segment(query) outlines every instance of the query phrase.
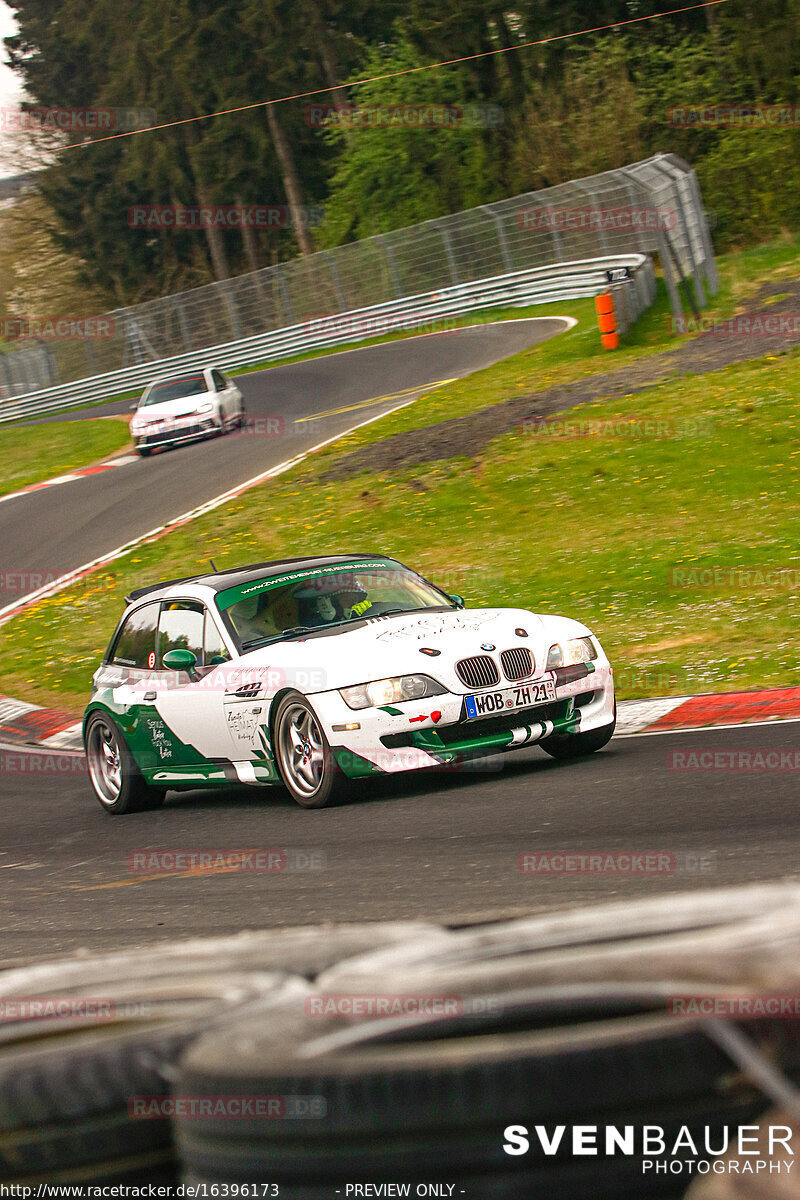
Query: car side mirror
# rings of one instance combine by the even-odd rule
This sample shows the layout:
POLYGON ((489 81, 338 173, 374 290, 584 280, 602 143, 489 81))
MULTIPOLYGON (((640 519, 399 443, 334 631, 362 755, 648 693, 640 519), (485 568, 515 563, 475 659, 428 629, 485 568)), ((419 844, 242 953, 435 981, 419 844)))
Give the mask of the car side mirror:
POLYGON ((454 604, 456 608, 461 609, 465 609, 465 601, 463 597, 459 595, 455 594, 448 594, 448 599, 454 604))
POLYGON ((170 670, 187 672, 190 676, 194 676, 197 663, 197 657, 193 652, 187 649, 180 648, 176 648, 163 655, 162 662, 163 666, 170 670))

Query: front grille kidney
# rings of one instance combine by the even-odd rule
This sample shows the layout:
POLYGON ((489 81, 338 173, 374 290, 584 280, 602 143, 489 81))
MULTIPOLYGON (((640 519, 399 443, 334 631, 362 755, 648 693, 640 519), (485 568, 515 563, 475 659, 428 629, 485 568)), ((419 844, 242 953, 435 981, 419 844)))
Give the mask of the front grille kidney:
POLYGON ((525 647, 515 647, 501 652, 500 658, 503 671, 507 679, 511 681, 516 681, 529 678, 533 673, 533 660, 530 650, 525 647))
POLYGON ((493 686, 499 682, 499 674, 497 666, 493 659, 487 655, 478 655, 458 661, 455 668, 459 678, 466 687, 477 689, 493 686))

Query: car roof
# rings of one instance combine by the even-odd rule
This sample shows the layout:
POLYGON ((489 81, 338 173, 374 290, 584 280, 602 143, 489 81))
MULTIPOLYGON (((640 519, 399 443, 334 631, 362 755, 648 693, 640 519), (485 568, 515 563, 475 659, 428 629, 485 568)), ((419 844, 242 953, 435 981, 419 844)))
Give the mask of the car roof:
POLYGON ((213 364, 207 364, 204 366, 199 366, 195 368, 187 368, 183 371, 177 370, 168 374, 164 374, 154 378, 147 384, 145 390, 147 390, 159 384, 171 382, 203 375, 208 371, 218 370, 213 364))
POLYGON ((347 562, 373 561, 377 559, 392 561, 386 555, 354 553, 338 555, 299 557, 275 560, 165 581, 134 590, 125 599, 127 605, 146 595, 154 597, 177 585, 188 584, 204 586, 215 592, 275 575, 280 575, 288 568, 302 565, 309 568, 347 562))

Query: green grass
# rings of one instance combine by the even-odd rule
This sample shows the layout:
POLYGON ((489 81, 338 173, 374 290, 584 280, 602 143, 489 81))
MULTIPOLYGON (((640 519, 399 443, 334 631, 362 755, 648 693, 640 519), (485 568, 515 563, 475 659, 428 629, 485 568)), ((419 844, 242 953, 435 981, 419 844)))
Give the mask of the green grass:
MULTIPOLYGON (((289 473, 114 563, 73 590, 45 600, 4 627, 0 650, 0 673, 5 693, 80 710, 88 692, 90 678, 132 587, 206 568, 211 555, 220 567, 300 553, 372 550, 392 554, 476 604, 511 604, 576 615, 597 629, 615 664, 621 698, 800 683, 796 643, 799 589, 789 571, 800 572, 796 533, 798 512, 800 353, 771 356, 700 377, 674 378, 637 396, 580 406, 558 421, 615 423, 583 426, 584 435, 518 431, 494 439, 477 461, 453 459, 387 476, 367 473, 341 483, 321 484, 318 475, 344 450, 635 359, 674 344, 663 294, 622 350, 610 356, 600 351, 590 301, 556 308, 583 316, 577 329, 458 382, 330 447, 289 473), (670 422, 665 436, 653 437, 615 424, 630 419, 670 422), (750 569, 731 584, 706 585, 700 570, 732 571, 750 569), (784 571, 779 586, 757 572, 784 571)), ((797 273, 800 246, 786 241, 720 260, 723 287, 714 315, 729 315, 758 283, 797 273)))
POLYGON ((8 494, 24 487, 88 465, 122 450, 130 441, 127 423, 115 420, 84 420, 25 427, 0 427, 0 455, 3 461, 3 475, 0 481, 0 495, 8 494))

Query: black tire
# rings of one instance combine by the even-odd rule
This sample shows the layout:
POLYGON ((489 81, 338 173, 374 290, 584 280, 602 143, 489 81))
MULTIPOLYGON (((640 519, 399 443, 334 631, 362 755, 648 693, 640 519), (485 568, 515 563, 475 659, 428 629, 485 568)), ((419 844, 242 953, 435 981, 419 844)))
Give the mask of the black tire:
POLYGON ((301 1009, 308 985, 283 974, 251 972, 236 975, 216 972, 212 960, 191 964, 163 960, 157 973, 145 953, 120 958, 112 973, 86 960, 84 979, 76 984, 71 963, 63 979, 57 966, 10 972, 0 983, 0 996, 7 1013, 14 997, 24 998, 27 1013, 0 1025, 0 1184, 38 1180, 69 1183, 152 1182, 154 1177, 176 1183, 178 1174, 167 1110, 161 1104, 169 1094, 167 1078, 182 1050, 199 1034, 240 1006, 293 1000, 301 1009), (91 1000, 95 1008, 80 1015, 42 1016, 31 1012, 33 1000, 50 1001, 57 996, 59 1006, 91 1000), (135 1104, 136 1098, 150 1098, 149 1116, 135 1104))
POLYGON ((614 718, 610 724, 586 732, 547 738, 539 743, 542 749, 551 756, 557 759, 571 759, 595 753, 604 747, 611 739, 614 733, 616 725, 616 704, 614 710, 614 718))
POLYGON ((164 800, 166 789, 152 787, 146 783, 118 726, 107 713, 96 711, 91 714, 86 725, 84 741, 89 777, 95 794, 103 809, 112 815, 123 815, 159 808, 164 800))
POLYGON ((142 446, 138 446, 137 451, 138 455, 143 458, 149 457, 151 454, 151 448, 142 446))
POLYGON ((272 727, 272 740, 278 769, 289 794, 302 807, 312 809, 328 806, 342 797, 346 788, 346 780, 337 763, 312 707, 306 698, 298 692, 292 691, 285 694, 279 702, 272 727))
POLYGON ((238 428, 242 429, 245 427, 247 420, 247 412, 244 400, 242 400, 237 425, 238 423, 238 428))
MULTIPOLYGON (((303 1119, 266 1121, 216 1118, 201 1122, 177 1118, 175 1135, 190 1180, 212 1183, 244 1183, 270 1178, 290 1200, 332 1197, 347 1182, 440 1178, 473 1196, 603 1199, 653 1195, 675 1187, 674 1178, 644 1178, 637 1157, 597 1155, 590 1164, 566 1151, 550 1161, 534 1151, 519 1159, 502 1153, 506 1125, 567 1124, 662 1125, 676 1137, 680 1125, 688 1125, 699 1145, 703 1129, 750 1120, 767 1106, 755 1087, 729 1088, 732 1064, 699 1019, 676 1020, 666 1009, 667 989, 609 986, 593 989, 561 988, 521 996, 486 996, 498 1006, 447 1019, 414 1017, 387 1022, 382 1031, 370 1020, 317 1019, 297 1011, 280 1010, 265 1020, 253 1012, 194 1042, 181 1060, 175 1096, 264 1095, 307 1098, 313 1106, 303 1119)), ((751 1034, 769 1044, 777 1063, 791 1074, 800 1073, 800 1028, 779 1019, 747 1025, 751 1034)))

